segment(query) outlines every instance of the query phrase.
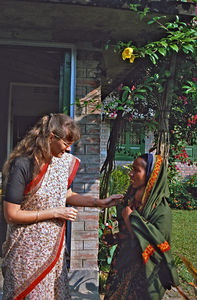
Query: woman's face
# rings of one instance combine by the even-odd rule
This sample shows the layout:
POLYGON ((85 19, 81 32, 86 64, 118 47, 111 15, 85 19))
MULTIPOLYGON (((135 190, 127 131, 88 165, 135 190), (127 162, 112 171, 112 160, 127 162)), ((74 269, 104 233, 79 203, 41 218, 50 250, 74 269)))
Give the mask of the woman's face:
POLYGON ((129 175, 131 179, 131 183, 134 189, 138 189, 146 186, 146 177, 145 162, 142 158, 138 157, 134 162, 133 164, 133 168, 130 172, 129 175))
POLYGON ((68 144, 67 142, 60 138, 56 136, 52 133, 50 137, 49 136, 50 142, 50 148, 52 156, 59 157, 59 158, 63 156, 62 155, 66 152, 64 151, 68 151, 70 152, 72 143, 68 144))

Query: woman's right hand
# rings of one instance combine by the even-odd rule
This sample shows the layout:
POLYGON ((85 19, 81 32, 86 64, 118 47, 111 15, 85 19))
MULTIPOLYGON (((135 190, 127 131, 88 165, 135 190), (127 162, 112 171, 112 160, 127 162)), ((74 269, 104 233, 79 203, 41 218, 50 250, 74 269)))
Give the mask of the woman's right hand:
POLYGON ((57 207, 55 210, 55 218, 59 218, 63 220, 75 221, 78 211, 78 210, 72 207, 57 207))

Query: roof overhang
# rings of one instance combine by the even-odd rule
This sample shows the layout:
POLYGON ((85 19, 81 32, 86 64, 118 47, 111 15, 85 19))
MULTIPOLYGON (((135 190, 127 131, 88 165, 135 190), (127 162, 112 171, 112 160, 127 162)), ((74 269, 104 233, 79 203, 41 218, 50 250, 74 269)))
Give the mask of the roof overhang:
MULTIPOLYGON (((162 1, 148 1, 153 12, 149 14, 140 22, 139 16, 134 12, 129 9, 128 1, 122 0, 41 0, 31 1, 14 0, 0 1, 0 40, 15 41, 64 43, 70 43, 75 44, 77 48, 86 48, 101 52, 103 56, 103 62, 102 66, 103 74, 102 78, 103 82, 102 87, 103 91, 103 95, 107 95, 130 71, 135 69, 136 64, 124 64, 119 56, 111 50, 105 51, 104 46, 108 40, 114 41, 125 41, 132 40, 135 45, 140 46, 146 44, 147 42, 159 39, 164 33, 160 28, 154 25, 147 27, 147 22, 155 16, 164 14, 165 7, 162 5, 162 1), (158 9, 158 2, 162 13, 156 12, 158 9)), ((191 3, 186 3, 174 1, 169 1, 166 14, 169 21, 177 13, 189 19, 195 14, 195 6, 191 3)))

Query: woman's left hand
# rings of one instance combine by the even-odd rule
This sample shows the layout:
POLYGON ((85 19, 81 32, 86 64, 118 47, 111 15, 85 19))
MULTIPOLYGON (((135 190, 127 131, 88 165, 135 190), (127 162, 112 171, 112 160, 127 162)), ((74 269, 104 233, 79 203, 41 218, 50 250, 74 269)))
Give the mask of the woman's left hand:
POLYGON ((129 219, 129 215, 134 211, 128 206, 127 206, 123 208, 122 211, 122 216, 125 221, 129 219))
POLYGON ((97 202, 97 206, 102 208, 106 208, 110 207, 115 206, 119 203, 120 203, 123 198, 123 195, 121 194, 113 194, 115 195, 111 195, 110 197, 103 199, 98 199, 97 202))
POLYGON ((122 216, 124 220, 126 226, 130 234, 131 238, 134 238, 134 234, 132 230, 129 218, 130 214, 134 211, 128 206, 127 206, 123 208, 122 211, 122 216))

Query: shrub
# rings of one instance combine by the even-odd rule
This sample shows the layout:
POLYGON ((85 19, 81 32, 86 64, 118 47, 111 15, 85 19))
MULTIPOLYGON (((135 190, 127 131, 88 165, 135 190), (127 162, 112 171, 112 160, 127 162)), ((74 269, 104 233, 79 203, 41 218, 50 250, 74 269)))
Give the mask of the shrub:
POLYGON ((130 169, 126 166, 117 166, 117 168, 111 173, 109 187, 109 194, 112 195, 110 194, 123 193, 123 195, 126 191, 130 183, 128 173, 128 169, 130 169))
MULTIPOLYGON (((99 288, 100 286, 100 292, 104 292, 103 291, 108 273, 110 268, 110 266, 114 252, 116 247, 115 245, 111 247, 105 245, 102 240, 103 232, 105 228, 105 224, 106 222, 112 226, 114 231, 117 224, 116 219, 116 207, 112 207, 107 210, 107 217, 104 217, 104 211, 101 211, 99 221, 99 245, 98 260, 98 264, 100 272, 100 283, 99 288)), ((129 186, 130 182, 128 174, 128 169, 124 167, 118 166, 111 174, 110 178, 109 187, 109 192, 108 190, 109 195, 114 194, 120 193, 124 194, 129 186)))
POLYGON ((184 209, 189 209, 189 210, 197 208, 197 202, 195 199, 195 195, 197 187, 197 174, 194 175, 186 179, 185 180, 177 174, 178 175, 172 177, 170 173, 168 177, 169 181, 169 185, 170 193, 169 203, 171 208, 184 209))

